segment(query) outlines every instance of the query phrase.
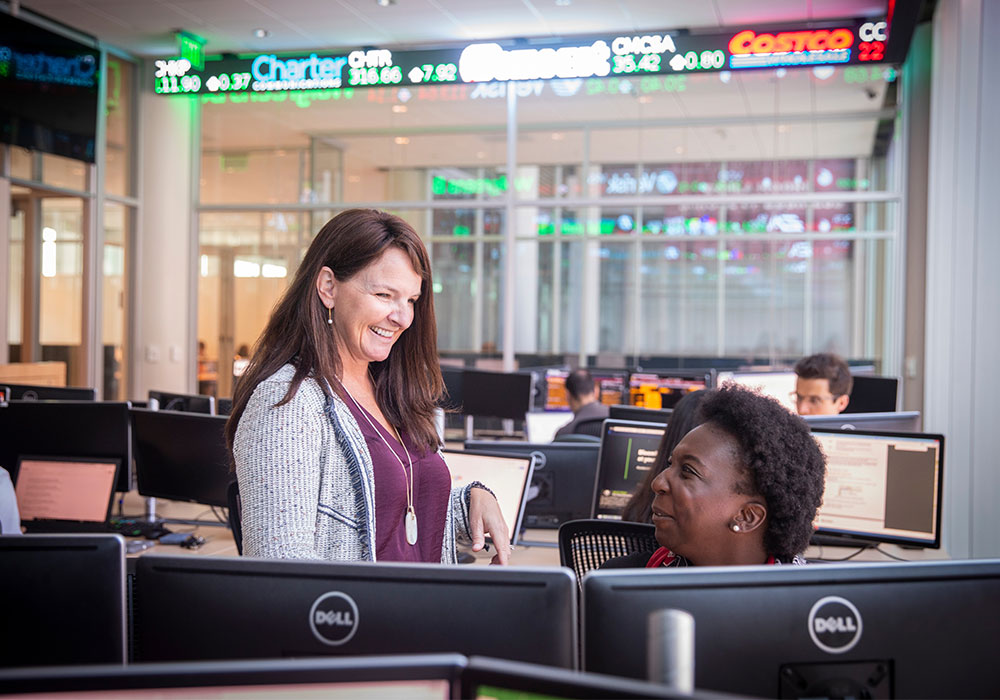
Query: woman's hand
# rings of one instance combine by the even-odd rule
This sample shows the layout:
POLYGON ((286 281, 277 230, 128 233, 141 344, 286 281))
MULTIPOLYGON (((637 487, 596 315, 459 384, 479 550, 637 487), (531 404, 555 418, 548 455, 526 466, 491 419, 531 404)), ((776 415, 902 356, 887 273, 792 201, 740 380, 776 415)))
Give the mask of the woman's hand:
POLYGON ((491 561, 491 564, 508 565, 511 551, 510 534, 500 508, 494 496, 486 490, 479 488, 470 488, 469 513, 473 543, 472 550, 479 553, 485 546, 485 534, 490 533, 496 552, 491 561))

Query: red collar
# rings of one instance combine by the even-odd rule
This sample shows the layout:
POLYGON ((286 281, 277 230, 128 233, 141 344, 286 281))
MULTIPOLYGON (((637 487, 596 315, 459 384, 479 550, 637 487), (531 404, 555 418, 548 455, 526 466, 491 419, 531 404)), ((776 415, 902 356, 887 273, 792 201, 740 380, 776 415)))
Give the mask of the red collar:
MULTIPOLYGON (((652 555, 646 565, 646 568, 655 568, 665 566, 680 565, 681 561, 687 562, 665 547, 659 547, 652 555)), ((766 565, 773 565, 777 562, 773 556, 769 556, 766 565)))

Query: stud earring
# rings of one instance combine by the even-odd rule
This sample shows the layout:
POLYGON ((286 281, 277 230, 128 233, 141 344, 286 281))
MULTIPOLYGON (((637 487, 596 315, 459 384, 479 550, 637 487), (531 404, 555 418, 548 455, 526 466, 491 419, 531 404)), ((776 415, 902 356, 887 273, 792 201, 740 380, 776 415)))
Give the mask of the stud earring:
POLYGON ((739 532, 740 530, 740 526, 737 524, 733 524, 732 526, 732 530, 735 532, 739 532))
POLYGON ((334 308, 330 307, 328 309, 328 324, 332 326, 333 321, 332 317, 333 309, 334 308))

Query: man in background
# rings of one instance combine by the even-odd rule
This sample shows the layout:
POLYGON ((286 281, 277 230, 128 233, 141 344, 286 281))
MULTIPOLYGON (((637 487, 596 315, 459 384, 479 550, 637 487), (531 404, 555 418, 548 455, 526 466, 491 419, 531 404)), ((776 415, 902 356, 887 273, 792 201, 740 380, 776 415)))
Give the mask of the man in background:
POLYGON ((599 388, 594 380, 586 370, 580 369, 570 373, 565 382, 568 403, 574 414, 574 419, 556 432, 556 437, 569 434, 578 433, 594 435, 601 435, 597 423, 609 417, 609 408, 600 402, 599 388), (589 429, 579 429, 584 422, 589 423, 589 429))
POLYGON ((799 415, 832 415, 839 414, 847 407, 853 382, 850 370, 845 360, 833 353, 820 353, 803 358, 795 365, 796 381, 796 389, 793 398, 799 415))

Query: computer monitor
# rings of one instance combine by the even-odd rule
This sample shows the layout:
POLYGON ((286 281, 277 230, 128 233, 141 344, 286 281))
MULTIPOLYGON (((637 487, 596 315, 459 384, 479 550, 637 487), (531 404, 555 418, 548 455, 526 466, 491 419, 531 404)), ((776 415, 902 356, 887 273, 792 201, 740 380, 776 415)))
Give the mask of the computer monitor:
POLYGON ((623 570, 590 572, 583 580, 583 655, 585 671, 646 678, 646 626, 649 613, 663 609, 682 609, 694 615, 695 687, 702 689, 732 692, 758 697, 876 697, 919 698, 994 697, 997 691, 996 652, 1000 629, 1000 559, 909 563, 693 568, 667 571, 623 570))
POLYGON ((487 452, 451 450, 442 450, 444 459, 451 474, 453 487, 460 487, 478 481, 484 484, 494 493, 508 527, 512 544, 516 544, 525 510, 529 486, 531 482, 534 461, 532 455, 503 455, 487 452))
POLYGON ((229 482, 236 478, 230 468, 230 457, 225 438, 226 417, 182 412, 132 409, 130 413, 133 429, 136 478, 139 493, 144 496, 192 502, 224 507, 228 506, 227 490, 229 482))
POLYGON ((615 405, 609 407, 609 417, 612 419, 667 424, 673 412, 673 408, 654 409, 628 405, 615 405))
POLYGON ((600 519, 620 519, 625 506, 641 483, 656 459, 658 448, 666 426, 654 424, 609 419, 604 422, 599 453, 597 474, 592 499, 592 517, 600 519))
MULTIPOLYGON (((599 401, 607 405, 619 404, 625 401, 628 372, 623 370, 607 370, 589 367, 588 372, 594 381, 599 393, 599 401)), ((565 382, 572 370, 564 368, 550 368, 545 371, 545 380, 546 390, 544 406, 545 411, 566 411, 570 409, 565 382)))
POLYGON ((467 415, 523 420, 531 406, 533 387, 533 376, 529 373, 509 373, 480 370, 463 370, 462 380, 463 413, 467 415))
POLYGON ((683 396, 694 391, 702 390, 713 387, 713 372, 709 370, 662 370, 657 372, 639 371, 631 373, 629 377, 629 401, 631 405, 652 409, 673 408, 683 396))
POLYGON ((0 405, 6 404, 10 400, 11 396, 11 390, 9 386, 4 385, 0 385, 0 405))
POLYGON ((121 536, 109 534, 96 535, 65 534, 61 535, 0 535, 0 600, 4 601, 0 639, 0 667, 81 664, 124 664, 126 659, 125 541, 121 536))
POLYGON ((807 415, 801 416, 811 428, 831 428, 845 430, 869 430, 899 432, 920 432, 920 411, 906 411, 904 412, 883 412, 828 415, 807 415))
POLYGON ((113 458, 93 459, 22 455, 19 460, 15 492, 21 524, 30 532, 108 532, 114 499, 116 479, 120 466, 118 460, 113 458))
POLYGON ((442 400, 441 407, 450 412, 462 412, 463 402, 463 374, 465 370, 460 367, 456 367, 441 365, 441 371, 446 393, 442 400))
POLYGON ((30 385, 8 384, 10 391, 9 400, 26 401, 50 400, 95 401, 97 397, 95 388, 61 387, 42 385, 30 385))
POLYGON ((817 543, 849 544, 855 541, 871 543, 886 542, 930 548, 940 548, 944 454, 944 436, 935 434, 837 430, 814 428, 813 433, 827 458, 827 472, 823 500, 816 523, 818 527, 813 539, 817 543))
POLYGON ((467 450, 504 452, 535 456, 531 485, 536 495, 527 501, 523 523, 525 528, 558 528, 563 522, 591 517, 593 494, 600 445, 596 443, 530 443, 511 441, 498 442, 492 441, 471 440, 464 443, 467 450))
POLYGON ((132 489, 132 468, 131 433, 128 402, 64 401, 47 401, 12 401, 0 410, 0 465, 9 471, 15 483, 19 455, 44 455, 50 457, 91 458, 113 458, 120 462, 116 491, 126 492, 132 489))
POLYGON ((216 398, 216 414, 222 416, 228 416, 232 413, 233 398, 216 398))
POLYGON ((792 395, 796 390, 796 382, 797 376, 794 371, 721 371, 716 374, 717 387, 726 382, 734 382, 738 384, 758 391, 775 399, 793 413, 797 413, 797 408, 792 395))
POLYGON ((528 441, 534 443, 545 443, 552 442, 558 430, 573 420, 574 414, 568 411, 532 411, 525 415, 525 436, 528 441))
POLYGON ((149 390, 148 395, 150 407, 154 407, 152 401, 156 401, 155 407, 159 410, 190 412, 215 415, 215 397, 206 395, 196 395, 180 394, 154 390, 149 390))
POLYGON ((897 410, 898 379, 894 377, 887 377, 862 374, 853 375, 853 384, 848 404, 843 413, 859 413, 892 412, 897 410))
POLYGON ((576 667, 576 582, 572 571, 562 568, 463 566, 359 562, 339 563, 157 555, 140 557, 136 563, 133 604, 135 661, 170 661, 301 656, 454 652, 485 655, 570 668, 576 667))
POLYGON ((167 663, 131 664, 124 666, 78 666, 0 671, 0 694, 16 693, 25 695, 42 694, 47 698, 77 697, 97 698, 102 691, 110 697, 120 697, 119 692, 131 697, 176 698, 180 700, 246 697, 296 699, 330 698, 337 700, 360 698, 389 698, 425 700, 446 700, 457 697, 461 674, 467 663, 466 657, 456 654, 415 654, 391 656, 370 656, 222 661, 194 661, 167 663))

